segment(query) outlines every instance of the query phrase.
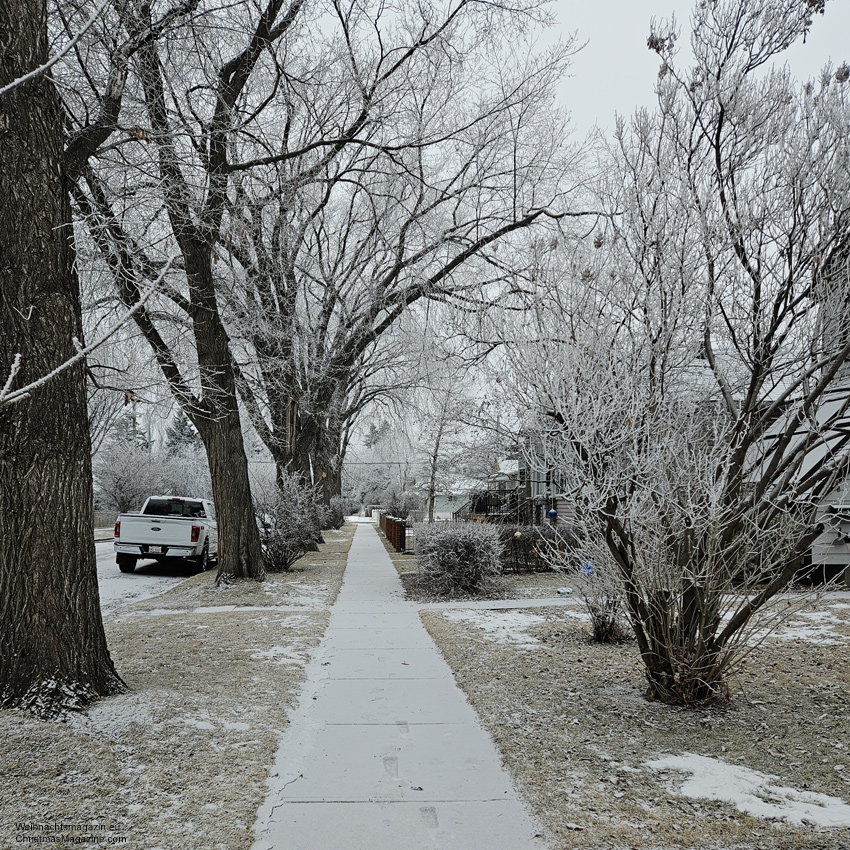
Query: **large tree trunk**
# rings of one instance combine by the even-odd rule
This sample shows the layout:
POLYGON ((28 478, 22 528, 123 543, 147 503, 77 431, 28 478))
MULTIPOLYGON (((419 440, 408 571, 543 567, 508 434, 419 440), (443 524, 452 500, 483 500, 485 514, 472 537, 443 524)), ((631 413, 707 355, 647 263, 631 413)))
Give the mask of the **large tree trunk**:
POLYGON ((259 532, 254 512, 238 404, 235 377, 227 334, 218 311, 208 246, 198 245, 196 253, 187 253, 187 272, 192 296, 193 324, 202 388, 201 413, 191 409, 186 411, 201 435, 208 457, 219 535, 218 580, 230 578, 250 578, 262 580, 265 576, 259 532))
POLYGON ((293 470, 314 486, 322 504, 329 505, 331 498, 341 495, 342 477, 342 459, 339 452, 340 438, 339 432, 326 426, 319 418, 311 416, 300 420, 295 442, 296 446, 291 462, 293 470))
MULTIPOLYGON (((100 610, 93 533, 93 497, 84 369, 82 363, 66 370, 21 401, 0 411, 0 706, 26 708, 45 718, 123 689, 108 652, 100 610)), ((73 337, 82 338, 79 286, 74 271, 70 207, 62 178, 62 110, 53 82, 44 75, 0 96, 0 143, 3 152, 0 173, 0 328, 0 382, 4 382, 17 354, 22 365, 13 386, 23 386, 41 377, 74 355, 73 337)), ((6 0, 0 6, 0 31, 4 32, 0 57, 0 86, 47 61, 46 4, 6 0)))
POLYGON ((246 456, 238 412, 229 410, 218 418, 206 421, 200 428, 208 458, 219 534, 218 579, 243 578, 263 579, 265 575, 259 533, 254 513, 246 456))
MULTIPOLYGON (((224 166, 231 124, 230 107, 251 70, 245 66, 237 72, 248 54, 241 54, 235 65, 228 63, 227 82, 222 79, 209 144, 207 196, 203 205, 193 213, 187 199, 193 195, 192 182, 183 174, 175 140, 179 134, 171 126, 160 57, 157 46, 151 42, 140 52, 140 66, 148 115, 157 134, 160 174, 164 183, 166 208, 174 234, 185 262, 189 294, 188 312, 191 317, 201 385, 201 398, 196 400, 182 390, 169 358, 159 358, 181 404, 202 437, 208 456, 219 537, 217 580, 244 578, 263 579, 265 575, 259 532, 254 513, 238 406, 234 366, 229 340, 219 310, 212 263, 227 194, 227 177, 219 170, 224 166), (234 91, 229 87, 236 77, 242 81, 234 91)), ((140 6, 141 24, 149 26, 150 6, 140 6)), ((149 330, 146 335, 157 349, 155 335, 149 330)))
POLYGON ((343 458, 340 453, 341 435, 339 430, 325 425, 331 416, 323 417, 302 413, 292 397, 278 398, 279 410, 271 409, 273 429, 263 435, 265 444, 275 460, 277 481, 288 475, 296 475, 305 483, 314 487, 319 498, 323 504, 328 505, 332 497, 341 495, 343 458))

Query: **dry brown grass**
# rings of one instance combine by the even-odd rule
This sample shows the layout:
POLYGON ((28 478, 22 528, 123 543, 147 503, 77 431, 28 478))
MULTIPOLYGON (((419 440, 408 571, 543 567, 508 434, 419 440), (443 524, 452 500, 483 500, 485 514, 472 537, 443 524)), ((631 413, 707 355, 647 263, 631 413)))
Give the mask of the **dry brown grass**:
MULTIPOLYGON (((496 643, 472 623, 451 621, 439 611, 424 611, 422 618, 501 752, 521 791, 545 826, 553 848, 760 848, 779 850, 850 848, 850 829, 829 830, 770 823, 743 814, 730 805, 679 796, 675 775, 659 775, 643 767, 653 757, 686 752, 709 756, 781 777, 781 784, 849 799, 850 773, 850 639, 823 647, 809 641, 768 641, 732 684, 734 699, 724 706, 700 710, 675 709, 645 700, 641 665, 634 646, 595 645, 588 640, 589 626, 580 625, 573 611, 553 608, 533 610, 547 619, 528 631, 540 641, 539 649, 523 649, 496 643), (836 771, 835 764, 847 764, 847 770, 836 771)), ((850 637, 850 625, 844 610, 842 630, 850 637)))
MULTIPOLYGON (((0 712, 0 848, 25 847, 17 835, 44 836, 49 833, 17 830, 16 823, 87 825, 102 824, 107 828, 93 835, 112 840, 118 846, 150 850, 238 849, 252 846, 254 818, 266 792, 265 781, 290 709, 304 676, 304 663, 321 638, 340 585, 354 528, 347 525, 341 532, 329 532, 320 552, 304 556, 293 573, 272 576, 262 584, 247 582, 216 590, 212 573, 198 575, 158 597, 126 608, 106 624, 111 653, 131 692, 101 702, 63 723, 41 723, 19 712, 0 712), (226 610, 202 612, 209 607, 226 610)), ((55 835, 81 835, 67 829, 55 835)))

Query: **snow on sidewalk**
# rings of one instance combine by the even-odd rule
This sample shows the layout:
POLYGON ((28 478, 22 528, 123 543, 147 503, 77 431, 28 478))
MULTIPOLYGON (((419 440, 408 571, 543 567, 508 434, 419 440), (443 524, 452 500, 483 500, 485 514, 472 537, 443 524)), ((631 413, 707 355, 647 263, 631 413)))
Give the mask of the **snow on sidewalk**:
POLYGON ((323 643, 310 665, 300 703, 283 738, 272 772, 269 795, 258 813, 254 850, 399 850, 433 850, 530 850, 544 846, 538 829, 517 796, 497 752, 418 617, 416 604, 406 602, 396 571, 373 527, 364 523, 356 530, 343 583, 323 643))

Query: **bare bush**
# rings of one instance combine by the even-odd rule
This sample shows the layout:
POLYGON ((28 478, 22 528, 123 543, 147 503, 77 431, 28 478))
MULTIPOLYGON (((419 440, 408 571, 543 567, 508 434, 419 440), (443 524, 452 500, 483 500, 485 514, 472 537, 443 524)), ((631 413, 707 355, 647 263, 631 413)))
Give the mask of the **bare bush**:
POLYGON ((536 544, 541 551, 541 558, 551 569, 569 576, 576 585, 590 619, 593 640, 600 643, 621 643, 629 637, 628 622, 622 584, 617 569, 611 564, 600 566, 581 557, 582 535, 570 531, 565 535, 556 529, 549 529, 549 533, 536 544))
POLYGON ((437 591, 446 593, 457 590, 473 593, 478 593, 485 589, 489 580, 501 572, 501 556, 503 548, 498 527, 484 523, 422 523, 415 528, 416 552, 424 581, 437 591))
POLYGON ((694 12, 693 68, 678 69, 670 31, 658 31, 654 42, 665 64, 657 86, 658 108, 619 123, 599 192, 611 215, 594 235, 577 237, 541 292, 534 346, 527 345, 530 310, 522 315, 515 355, 516 392, 537 416, 539 467, 553 471, 576 502, 585 530, 579 563, 614 564, 623 586, 623 600, 645 669, 649 698, 687 706, 728 696, 728 677, 788 606, 778 595, 798 571, 813 542, 824 532, 820 508, 847 479, 850 461, 845 434, 850 400, 845 380, 850 347, 846 308, 848 278, 850 149, 845 131, 850 105, 846 85, 825 72, 819 86, 794 84, 787 72, 763 75, 758 70, 809 28, 810 7, 787 0, 699 3, 694 12))
POLYGON ((321 536, 314 490, 305 485, 295 476, 284 476, 277 483, 277 487, 266 491, 264 495, 255 496, 254 502, 260 534, 266 572, 283 572, 291 570, 294 563, 305 553, 317 549, 316 538, 321 536))
POLYGON ((597 567, 586 561, 579 570, 577 580, 584 606, 591 620, 592 636, 595 641, 601 643, 621 643, 629 637, 628 622, 626 616, 621 582, 616 571, 610 567, 597 567))

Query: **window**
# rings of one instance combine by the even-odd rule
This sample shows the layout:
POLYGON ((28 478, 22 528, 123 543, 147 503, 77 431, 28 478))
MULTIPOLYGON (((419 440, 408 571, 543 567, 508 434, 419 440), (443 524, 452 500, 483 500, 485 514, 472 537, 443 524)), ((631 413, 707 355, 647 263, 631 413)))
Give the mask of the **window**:
POLYGON ((144 511, 144 515, 188 517, 193 518, 206 518, 203 502, 176 498, 166 498, 164 499, 149 499, 144 511))

